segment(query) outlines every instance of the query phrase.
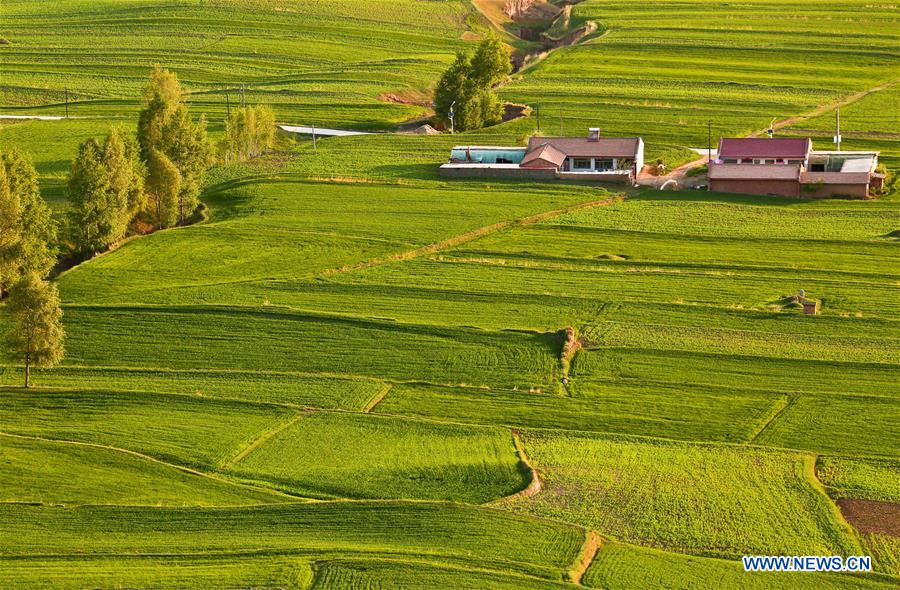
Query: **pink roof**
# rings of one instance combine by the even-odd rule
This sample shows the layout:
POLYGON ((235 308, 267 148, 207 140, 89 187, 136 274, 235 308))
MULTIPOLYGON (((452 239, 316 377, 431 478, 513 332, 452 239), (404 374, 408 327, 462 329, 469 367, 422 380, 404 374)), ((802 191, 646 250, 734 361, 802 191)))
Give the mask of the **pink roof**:
POLYGON ((807 138, 722 138, 719 143, 718 158, 731 159, 739 158, 746 159, 759 158, 763 159, 767 158, 806 159, 812 147, 811 140, 807 138))
POLYGON ((798 180, 800 175, 800 165, 786 165, 724 164, 711 163, 708 170, 708 178, 716 180, 798 180))
POLYGON ((531 137, 528 148, 530 152, 543 144, 548 143, 554 148, 568 157, 635 158, 639 150, 640 138, 601 138, 594 140, 586 138, 565 138, 531 137))
POLYGON ((551 168, 558 168, 565 161, 566 155, 548 143, 544 143, 529 151, 524 157, 520 165, 527 168, 539 168, 544 167, 551 168))

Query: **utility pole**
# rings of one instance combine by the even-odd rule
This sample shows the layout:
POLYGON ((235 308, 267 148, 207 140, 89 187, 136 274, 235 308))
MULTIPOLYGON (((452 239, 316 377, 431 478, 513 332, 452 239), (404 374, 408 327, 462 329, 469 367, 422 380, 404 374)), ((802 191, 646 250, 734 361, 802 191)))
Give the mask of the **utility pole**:
POLYGON ((711 127, 712 123, 710 119, 708 122, 708 162, 709 164, 712 160, 711 155, 711 127))
POLYGON ((840 129, 840 110, 839 106, 836 110, 836 134, 834 140, 838 152, 841 151, 841 141, 842 141, 840 129))
POLYGON ((69 117, 69 105, 68 107, 69 99, 68 88, 66 84, 65 91, 65 118, 68 119, 69 117))
POLYGON ((227 118, 230 119, 230 104, 229 95, 227 91, 227 89, 225 93, 226 102, 227 118))
POLYGON ((312 139, 313 143, 314 153, 317 153, 316 131, 315 128, 314 123, 312 126, 312 139))
POLYGON ((454 124, 455 114, 454 108, 457 101, 453 101, 450 106, 448 113, 448 117, 450 121, 451 125, 451 134, 455 134, 455 122, 454 124))
POLYGON ((536 115, 537 129, 537 133, 540 134, 541 133, 540 112, 540 105, 538 102, 535 109, 536 115))
POLYGON ((560 131, 559 136, 562 137, 564 132, 563 129, 563 114, 561 106, 560 108, 559 115, 560 131))

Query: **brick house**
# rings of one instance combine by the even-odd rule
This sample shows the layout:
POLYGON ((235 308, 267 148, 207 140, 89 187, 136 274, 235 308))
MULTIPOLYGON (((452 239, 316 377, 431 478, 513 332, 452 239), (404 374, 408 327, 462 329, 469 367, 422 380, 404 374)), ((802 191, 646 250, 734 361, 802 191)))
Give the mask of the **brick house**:
POLYGON ((642 167, 644 158, 644 144, 642 138, 602 138, 598 128, 591 128, 586 137, 532 137, 526 147, 506 147, 460 146, 453 148, 449 162, 440 167, 440 175, 447 177, 561 179, 621 183, 633 183, 642 167))
POLYGON ((843 151, 813 151, 811 139, 805 138, 721 138, 716 159, 708 164, 709 189, 716 192, 770 195, 800 198, 823 198, 841 196, 868 198, 870 189, 883 188, 884 176, 876 172, 879 152, 843 151))

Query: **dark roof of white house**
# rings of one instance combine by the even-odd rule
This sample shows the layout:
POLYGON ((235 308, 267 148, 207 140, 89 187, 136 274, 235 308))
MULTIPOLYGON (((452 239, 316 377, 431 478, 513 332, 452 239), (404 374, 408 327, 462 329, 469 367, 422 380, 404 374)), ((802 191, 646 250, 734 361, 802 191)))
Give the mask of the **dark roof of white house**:
POLYGON ((540 161, 548 162, 556 167, 560 166, 566 160, 566 155, 548 142, 544 142, 531 149, 531 142, 529 146, 530 151, 527 152, 520 165, 524 167, 531 167, 538 166, 540 161))
POLYGON ((639 148, 641 138, 601 138, 597 139, 577 138, 532 137, 529 141, 528 149, 529 153, 546 142, 567 157, 636 158, 639 148))

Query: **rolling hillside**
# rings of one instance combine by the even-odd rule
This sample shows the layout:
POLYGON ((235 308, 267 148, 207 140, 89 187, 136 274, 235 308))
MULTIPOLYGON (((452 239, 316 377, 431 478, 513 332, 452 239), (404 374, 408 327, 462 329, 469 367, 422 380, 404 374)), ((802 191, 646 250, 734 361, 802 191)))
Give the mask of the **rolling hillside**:
MULTIPOLYGON (((134 239, 59 275, 68 353, 60 368, 35 373, 35 389, 20 389, 21 368, 7 360, 0 370, 0 587, 71 588, 661 588, 891 588, 900 583, 900 543, 838 502, 869 501, 897 507, 900 464, 898 201, 895 196, 869 201, 817 201, 521 181, 446 181, 436 170, 455 143, 516 144, 537 126, 533 117, 458 137, 385 133, 311 141, 280 134, 277 152, 242 165, 217 165, 205 179, 208 220, 134 239), (743 574, 741 554, 873 555, 870 574, 743 574), (801 289, 822 303, 821 316, 804 316, 789 299, 801 289)), ((0 151, 18 147, 35 159, 44 194, 61 217, 65 176, 79 142, 117 123, 133 127, 147 71, 158 62, 176 71, 191 93, 191 113, 208 115, 215 136, 230 100, 273 105, 278 121, 384 131, 427 111, 386 95, 422 98, 457 51, 491 25, 463 0, 170 2, 63 2, 52 15, 40 1, 6 1, 0 9, 0 114, 61 114, 67 87, 73 120, 0 122, 0 151)), ((686 159, 686 147, 704 144, 710 118, 718 134, 742 134, 825 107, 823 112, 786 123, 780 133, 828 138, 834 102, 899 77, 897 7, 844 0, 822 5, 760 1, 710 8, 708 2, 664 2, 655 7, 589 0, 572 7, 572 22, 597 21, 597 34, 525 68, 500 90, 504 98, 541 105, 543 126, 580 134, 594 122, 608 134, 641 134, 658 157, 686 159)), ((845 106, 847 147, 882 149, 892 167, 900 156, 896 85, 845 106)))

